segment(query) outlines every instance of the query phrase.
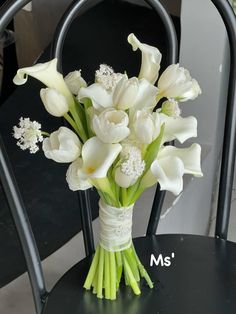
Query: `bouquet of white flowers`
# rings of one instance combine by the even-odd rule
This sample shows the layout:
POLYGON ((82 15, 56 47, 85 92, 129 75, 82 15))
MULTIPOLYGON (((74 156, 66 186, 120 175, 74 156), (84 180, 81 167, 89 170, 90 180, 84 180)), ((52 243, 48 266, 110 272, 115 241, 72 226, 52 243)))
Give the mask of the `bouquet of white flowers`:
POLYGON ((38 142, 43 142, 42 148, 46 157, 60 163, 71 163, 66 174, 66 179, 71 190, 85 190, 95 186, 100 196, 99 209, 100 228, 99 241, 88 275, 84 284, 85 289, 92 289, 98 298, 102 298, 104 289, 106 299, 114 300, 123 274, 126 284, 132 287, 135 294, 140 294, 139 282, 141 277, 145 278, 151 289, 153 284, 136 253, 132 241, 132 215, 135 202, 145 190, 158 182, 162 190, 167 190, 177 195, 183 190, 183 174, 192 174, 196 176, 202 176, 200 161, 201 147, 196 143, 187 148, 176 148, 165 143, 176 140, 182 143, 188 139, 197 136, 197 119, 191 116, 183 119, 178 103, 197 98, 201 91, 196 79, 192 79, 188 71, 176 64, 170 65, 162 74, 157 83, 162 55, 157 48, 142 43, 131 33, 127 38, 134 51, 140 49, 142 56, 141 70, 138 77, 129 78, 127 74, 117 73, 108 65, 102 64, 95 74, 95 82, 88 87, 81 75, 81 71, 70 72, 65 78, 58 72, 56 59, 43 64, 37 64, 32 67, 19 69, 14 79, 15 84, 20 85, 26 83, 28 74, 48 86, 40 90, 40 96, 47 112, 56 117, 64 117, 72 128, 63 126, 51 134, 41 131, 40 123, 21 118, 19 125, 14 127, 14 137, 18 140, 17 144, 24 150, 28 148, 32 154, 39 149, 38 142), (161 99, 161 108, 154 110, 161 99))

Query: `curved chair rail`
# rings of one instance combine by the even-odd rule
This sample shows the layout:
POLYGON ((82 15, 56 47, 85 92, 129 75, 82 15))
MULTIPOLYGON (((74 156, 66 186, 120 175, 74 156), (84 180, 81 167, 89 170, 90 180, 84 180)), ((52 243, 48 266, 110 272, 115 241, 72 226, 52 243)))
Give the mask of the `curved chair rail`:
POLYGON ((231 203, 232 190, 233 182, 235 161, 236 145, 236 17, 231 6, 227 0, 211 0, 219 12, 224 22, 227 31, 230 47, 230 70, 228 90, 226 113, 224 132, 224 136, 222 153, 222 157, 220 177, 219 191, 216 226, 215 235, 223 239, 227 239, 228 228, 229 222, 231 203))

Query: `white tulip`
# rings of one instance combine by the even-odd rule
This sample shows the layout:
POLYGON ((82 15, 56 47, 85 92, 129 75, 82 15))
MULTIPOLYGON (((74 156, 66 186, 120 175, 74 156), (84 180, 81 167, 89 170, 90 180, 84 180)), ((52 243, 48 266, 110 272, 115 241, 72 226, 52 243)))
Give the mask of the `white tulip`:
POLYGON ((181 111, 179 107, 178 102, 173 99, 166 100, 168 101, 163 102, 161 109, 161 113, 163 113, 168 116, 173 117, 179 117, 181 113, 181 111))
POLYGON ((201 157, 201 147, 197 144, 192 144, 189 148, 185 148, 181 149, 170 146, 166 146, 162 148, 158 154, 157 158, 152 164, 148 172, 142 180, 141 185, 145 188, 150 186, 156 182, 159 182, 161 190, 166 190, 171 192, 177 196, 183 189, 183 174, 192 174, 197 177, 202 177, 203 175, 201 169, 200 161, 201 157))
POLYGON ((123 172, 119 166, 115 171, 115 181, 118 185, 119 186, 123 188, 127 188, 133 185, 137 181, 137 177, 132 175, 128 175, 123 172))
POLYGON ((199 85, 196 80, 191 78, 189 71, 179 66, 179 64, 172 64, 163 72, 159 79, 158 83, 159 95, 159 99, 163 97, 172 98, 182 102, 192 99, 192 100, 196 98, 200 93, 201 95, 201 90, 199 85))
POLYGON ((139 141, 143 144, 149 144, 158 136, 160 132, 161 124, 160 116, 156 113, 152 113, 152 114, 145 110, 137 110, 134 116, 133 122, 133 126, 135 134, 139 141))
POLYGON ((132 45, 133 51, 135 51, 139 48, 142 53, 142 62, 140 71, 139 75, 139 79, 145 78, 147 80, 153 85, 156 81, 158 77, 160 68, 160 64, 162 56, 159 50, 155 47, 145 44, 141 43, 136 37, 133 33, 128 36, 128 42, 132 45))
POLYGON ((69 106, 65 97, 54 89, 50 88, 45 88, 40 90, 40 96, 43 103, 48 113, 52 115, 57 117, 61 117, 65 115, 69 110, 69 106))
POLYGON ((81 144, 79 139, 75 133, 69 129, 65 127, 60 127, 58 130, 50 134, 50 137, 46 138, 43 142, 43 146, 42 146, 45 156, 49 159, 51 159, 59 163, 65 163, 72 162, 78 158, 80 154, 81 150, 81 144))
POLYGON ((139 82, 139 86, 138 90, 133 107, 129 108, 129 113, 130 117, 134 117, 133 116, 137 110, 141 110, 143 109, 148 110, 151 112, 155 106, 157 102, 156 99, 158 91, 157 87, 151 84, 145 79, 141 79, 139 82))
POLYGON ((134 106, 137 95, 139 88, 139 83, 138 78, 134 77, 130 79, 129 80, 127 76, 125 76, 117 83, 113 96, 113 106, 117 108, 118 109, 125 110, 130 108, 134 106))
POLYGON ((142 155, 140 149, 134 146, 126 145, 123 149, 119 166, 116 168, 115 173, 115 181, 120 187, 127 188, 135 183, 137 180, 142 174, 145 168, 145 163, 142 159, 142 155))
POLYGON ((169 142, 176 139, 181 143, 185 142, 188 139, 193 137, 197 137, 197 120, 195 117, 191 116, 185 118, 181 117, 171 117, 161 113, 159 114, 161 122, 165 124, 164 132, 162 140, 163 143, 168 142, 169 142))
POLYGON ((87 85, 86 81, 82 78, 81 74, 81 70, 77 71, 74 71, 69 73, 64 79, 69 89, 72 94, 77 95, 81 87, 87 87, 87 85))
POLYGON ((83 167, 82 171, 87 178, 105 178, 109 169, 119 154, 122 148, 121 144, 106 144, 99 140, 98 137, 93 137, 88 140, 84 143, 82 150, 83 167))
POLYGON ((83 87, 79 90, 77 98, 79 101, 83 101, 84 98, 89 98, 91 101, 93 106, 96 110, 101 111, 107 108, 111 108, 113 104, 112 99, 112 93, 107 90, 106 89, 102 84, 98 83, 95 83, 85 88, 83 87))
POLYGON ((98 115, 94 114, 92 122, 93 130, 100 140, 104 142, 105 143, 118 143, 130 135, 130 131, 128 127, 129 120, 128 116, 124 111, 120 110, 111 109, 107 109, 98 115))
POLYGON ((66 174, 66 180, 68 184, 70 189, 73 191, 82 190, 86 190, 92 187, 92 186, 88 180, 87 180, 82 171, 83 162, 81 158, 79 158, 73 162, 69 167, 66 174))
POLYGON ((13 80, 13 81, 16 85, 20 85, 25 84, 29 76, 33 77, 40 81, 45 85, 48 87, 56 90, 64 96, 69 104, 74 102, 73 97, 68 88, 63 78, 62 74, 57 71, 57 60, 56 58, 46 63, 40 63, 33 66, 19 69, 13 80))

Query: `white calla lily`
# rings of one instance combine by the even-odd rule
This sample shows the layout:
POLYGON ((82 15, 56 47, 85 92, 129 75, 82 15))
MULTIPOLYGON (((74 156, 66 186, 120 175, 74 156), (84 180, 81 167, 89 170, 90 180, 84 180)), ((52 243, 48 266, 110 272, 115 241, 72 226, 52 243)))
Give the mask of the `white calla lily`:
POLYGON ((86 81, 82 78, 81 74, 81 70, 77 70, 72 72, 71 72, 67 74, 67 75, 64 79, 69 89, 72 94, 77 95, 81 87, 87 87, 87 85, 86 81))
POLYGON ((165 123, 165 127, 162 141, 163 143, 168 142, 169 142, 176 139, 181 143, 185 142, 188 139, 193 137, 197 137, 197 120, 195 117, 191 116, 185 118, 181 117, 171 117, 161 113, 159 115, 162 123, 165 123))
POLYGON ((140 71, 139 75, 139 79, 145 78, 147 80, 153 85, 156 81, 158 77, 160 68, 160 64, 162 56, 160 52, 157 48, 140 42, 134 34, 133 33, 128 36, 128 42, 132 45, 133 51, 135 51, 139 48, 142 53, 142 62, 140 71))
POLYGON ((128 79, 129 78, 125 75, 117 84, 114 90, 113 99, 113 106, 118 109, 125 110, 130 108, 134 106, 137 95, 139 88, 139 82, 137 78, 135 77, 128 79))
POLYGON ((119 144, 106 144, 101 141, 98 137, 93 137, 88 140, 84 144, 82 149, 83 169, 84 174, 89 178, 105 178, 109 169, 119 154, 123 147, 119 144))
POLYGON ((166 190, 171 192, 175 195, 177 195, 182 191, 183 187, 183 182, 184 166, 182 162, 179 158, 166 156, 165 158, 161 158, 153 162, 150 169, 151 172, 158 182, 159 182, 161 190, 166 190))
POLYGON ((163 97, 172 98, 182 102, 192 99, 192 100, 196 98, 200 93, 201 95, 201 90, 199 85, 196 80, 191 78, 189 71, 178 65, 180 64, 172 64, 163 72, 158 81, 158 85, 159 93, 158 97, 159 99, 163 97))
POLYGON ((136 137, 142 144, 149 144, 159 135, 161 127, 161 120, 159 114, 155 113, 149 113, 148 111, 144 110, 137 110, 135 114, 134 115, 133 122, 133 126, 136 137))
POLYGON ((56 90, 51 88, 44 88, 40 90, 40 96, 45 108, 48 112, 50 114, 57 117, 61 117, 65 115, 69 110, 69 105, 66 98, 60 93, 56 90))
POLYGON ((80 141, 78 137, 74 132, 69 129, 65 127, 60 127, 58 130, 50 134, 50 137, 44 139, 42 147, 45 155, 48 159, 51 159, 59 163, 65 163, 72 162, 78 158, 80 154, 81 150, 81 145, 80 141))
POLYGON ((171 157, 175 157, 180 158, 184 165, 184 173, 187 174, 191 174, 197 177, 201 177, 204 175, 203 174, 201 170, 201 146, 195 143, 190 146, 191 147, 185 148, 177 148, 173 146, 166 146, 164 147, 159 151, 157 160, 164 158, 165 158, 165 156, 171 157))
POLYGON ((90 183, 84 175, 83 170, 82 172, 83 164, 82 158, 79 158, 73 162, 69 167, 66 174, 66 180, 69 186, 70 190, 74 191, 81 190, 86 190, 92 187, 91 183, 90 183))
POLYGON ((85 88, 81 87, 79 91, 77 97, 79 101, 83 101, 84 98, 89 98, 92 102, 93 106, 96 110, 101 111, 107 108, 108 108, 112 107, 113 103, 112 98, 112 93, 105 89, 105 87, 99 83, 95 83, 85 88))
POLYGON ((191 174, 197 177, 201 177, 203 176, 200 163, 201 161, 201 146, 197 144, 193 144, 189 147, 180 149, 172 146, 166 146, 162 148, 159 152, 156 160, 152 164, 150 168, 142 179, 140 186, 144 190, 149 187, 153 185, 157 182, 159 182, 161 190, 166 190, 171 192, 176 195, 177 195, 182 191, 183 187, 183 174, 191 174))
POLYGON ((123 140, 130 135, 130 131, 128 127, 129 121, 128 115, 124 112, 125 111, 112 109, 107 109, 98 115, 94 114, 92 122, 93 126, 93 130, 100 140, 104 142, 105 143, 118 143, 123 140))
POLYGON ((25 84, 29 76, 33 77, 41 82, 48 87, 56 90, 64 96, 67 100, 69 104, 74 102, 73 101, 73 97, 68 88, 63 78, 62 74, 57 71, 57 60, 56 58, 46 63, 38 63, 31 67, 27 67, 19 69, 13 80, 13 82, 17 85, 21 85, 25 84))

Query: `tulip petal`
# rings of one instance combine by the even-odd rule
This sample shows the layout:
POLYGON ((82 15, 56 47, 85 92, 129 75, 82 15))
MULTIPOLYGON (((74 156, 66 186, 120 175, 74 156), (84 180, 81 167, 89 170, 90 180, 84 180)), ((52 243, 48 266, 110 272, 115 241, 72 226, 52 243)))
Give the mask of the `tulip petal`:
POLYGON ((193 137, 197 137, 197 120, 195 117, 191 116, 185 118, 181 117, 171 117, 161 113, 160 116, 162 123, 165 123, 165 128, 163 138, 163 143, 171 141, 176 139, 181 143, 185 142, 188 139, 193 137))
POLYGON ((143 110, 141 109, 151 110, 154 108, 157 102, 156 103, 156 98, 158 91, 157 87, 156 87, 149 83, 146 79, 143 79, 139 81, 139 86, 137 94, 134 105, 129 110, 130 117, 134 117, 133 116, 137 110, 143 110))
POLYGON ((183 163, 184 167, 184 173, 187 174, 192 174, 197 177, 202 177, 203 175, 202 171, 201 170, 201 148, 199 144, 193 143, 190 147, 186 148, 177 148, 173 146, 166 146, 159 151, 158 156, 158 160, 168 156, 168 157, 175 158, 175 157, 180 159, 183 163))
POLYGON ((59 163, 65 163, 72 162, 79 157, 81 149, 81 144, 78 137, 77 136, 74 132, 69 129, 65 127, 60 127, 58 130, 50 134, 50 137, 44 139, 42 147, 45 155, 48 159, 51 159, 59 163))
POLYGON ((158 77, 160 68, 160 64, 162 56, 160 52, 157 48, 140 42, 134 34, 133 33, 128 36, 128 42, 132 45, 133 51, 135 51, 139 48, 142 53, 142 62, 140 71, 139 75, 139 79, 145 78, 146 79, 153 85, 156 81, 158 77))
POLYGON ((127 137, 129 136, 130 132, 129 128, 127 127, 129 122, 128 116, 124 111, 120 110, 110 109, 108 109, 103 111, 100 115, 94 115, 92 122, 93 129, 98 138, 105 143, 118 143, 123 140, 127 137))
POLYGON ((85 173, 92 178, 105 178, 110 167, 115 160, 122 149, 122 146, 119 144, 106 144, 101 141, 96 137, 93 137, 86 141, 82 149, 82 157, 84 164, 83 168, 85 173))
POLYGON ((160 185, 161 190, 166 190, 171 192, 176 195, 177 195, 182 191, 183 187, 183 181, 184 167, 183 163, 179 158, 170 156, 166 156, 164 157, 154 161, 152 164, 150 169, 152 173, 159 183, 160 185))
POLYGON ((105 89, 102 85, 98 83, 95 83, 86 88, 83 87, 79 89, 78 95, 77 97, 79 101, 83 100, 83 98, 90 98, 92 102, 94 108, 100 111, 105 109, 106 108, 112 107, 113 102, 112 101, 112 94, 105 89))

